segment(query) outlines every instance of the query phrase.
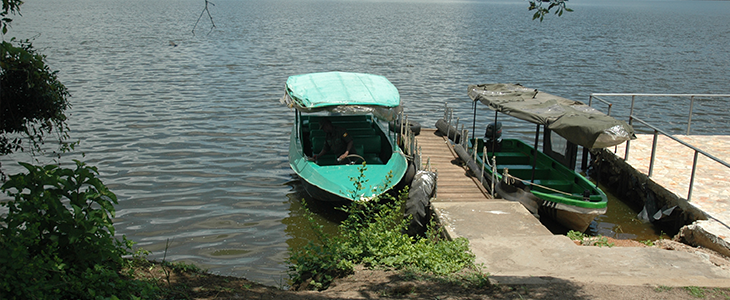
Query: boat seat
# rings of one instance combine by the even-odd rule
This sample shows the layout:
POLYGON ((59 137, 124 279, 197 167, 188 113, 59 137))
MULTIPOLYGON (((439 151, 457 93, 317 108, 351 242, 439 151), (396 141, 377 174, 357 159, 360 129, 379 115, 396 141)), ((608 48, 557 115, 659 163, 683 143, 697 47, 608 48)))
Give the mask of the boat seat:
POLYGON ((499 164, 518 165, 527 164, 531 163, 530 157, 526 154, 511 152, 497 152, 492 155, 496 156, 497 162, 499 164))

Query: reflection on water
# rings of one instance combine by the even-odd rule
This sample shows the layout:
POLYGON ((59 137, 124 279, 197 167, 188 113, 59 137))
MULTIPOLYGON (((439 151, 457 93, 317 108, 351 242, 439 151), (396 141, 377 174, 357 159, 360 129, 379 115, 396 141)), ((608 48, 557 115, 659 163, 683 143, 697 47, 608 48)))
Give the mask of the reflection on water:
MULTIPOLYGON (((621 201, 610 193, 605 193, 608 197, 608 209, 606 214, 597 217, 588 230, 588 234, 599 235, 620 239, 628 239, 640 241, 652 240, 653 241, 661 238, 662 232, 650 223, 643 223, 637 216, 642 207, 632 207, 628 204, 621 201)), ((605 192, 606 188, 599 184, 598 186, 605 192)))
MULTIPOLYGON (((623 202, 612 194, 607 191, 605 187, 591 180, 606 194, 608 201, 606 214, 597 216, 584 233, 594 236, 600 235, 618 239, 629 239, 638 241, 655 240, 660 239, 662 232, 650 223, 645 223, 637 218, 638 213, 642 207, 632 207, 628 204, 623 202)), ((541 223, 547 227, 552 232, 556 234, 567 234, 569 229, 548 218, 541 218, 541 223)))
POLYGON ((291 193, 287 194, 290 206, 288 216, 281 221, 287 226, 285 232, 291 237, 286 241, 290 249, 299 249, 305 245, 310 241, 315 241, 319 240, 312 226, 318 226, 322 233, 329 235, 336 235, 338 231, 338 224, 348 216, 343 211, 338 209, 329 202, 318 201, 310 198, 301 185, 296 179, 288 184, 294 189, 291 193), (309 220, 305 213, 307 209, 311 212, 309 220))

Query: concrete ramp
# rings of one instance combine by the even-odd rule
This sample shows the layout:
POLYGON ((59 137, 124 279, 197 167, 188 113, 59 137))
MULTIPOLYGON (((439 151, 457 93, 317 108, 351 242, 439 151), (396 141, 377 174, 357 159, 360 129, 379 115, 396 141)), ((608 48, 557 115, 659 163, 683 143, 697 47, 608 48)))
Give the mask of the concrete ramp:
POLYGON ((433 130, 423 130, 417 140, 422 149, 424 159, 431 157, 431 164, 439 173, 436 198, 432 202, 435 212, 451 238, 464 237, 468 239, 477 264, 482 264, 491 277, 504 284, 538 284, 567 280, 579 282, 624 285, 645 285, 730 287, 730 271, 714 265, 705 254, 649 248, 579 246, 565 236, 552 234, 519 203, 501 199, 492 199, 459 163, 448 143, 433 130), (448 184, 440 185, 444 179, 448 184))

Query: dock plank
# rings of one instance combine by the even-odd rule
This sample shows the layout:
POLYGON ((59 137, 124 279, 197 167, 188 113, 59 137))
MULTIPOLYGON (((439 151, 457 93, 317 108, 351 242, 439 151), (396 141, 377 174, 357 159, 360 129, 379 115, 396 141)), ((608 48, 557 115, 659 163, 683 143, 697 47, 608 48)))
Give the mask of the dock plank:
POLYGON ((467 169, 462 165, 460 160, 450 149, 443 136, 438 135, 435 130, 422 130, 421 134, 417 138, 422 154, 424 163, 426 162, 426 158, 430 159, 431 168, 437 171, 439 175, 437 181, 437 193, 435 201, 466 201, 470 202, 483 201, 491 198, 485 189, 479 187, 477 183, 471 177, 467 177, 467 169))

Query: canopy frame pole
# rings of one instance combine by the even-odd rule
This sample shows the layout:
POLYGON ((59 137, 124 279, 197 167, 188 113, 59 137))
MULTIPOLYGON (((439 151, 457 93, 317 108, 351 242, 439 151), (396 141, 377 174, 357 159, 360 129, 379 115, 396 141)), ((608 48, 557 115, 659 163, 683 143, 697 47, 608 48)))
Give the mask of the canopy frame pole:
POLYGON ((589 149, 584 146, 582 146, 581 165, 583 171, 585 172, 588 168, 588 159, 589 149))
POLYGON ((492 133, 492 138, 491 136, 492 142, 492 154, 496 153, 496 131, 497 127, 498 111, 495 110, 494 122, 494 126, 495 132, 492 133))
POLYGON ((477 139, 475 127, 476 121, 477 103, 477 101, 473 101, 473 118, 472 131, 473 137, 475 140, 475 144, 477 139))
POLYGON ((537 161, 537 156, 540 131, 540 124, 537 124, 536 132, 535 141, 533 152, 533 163, 532 170, 531 183, 534 183, 536 171, 537 161))
POLYGON ((296 130, 295 137, 298 141, 301 141, 301 119, 300 121, 301 116, 299 111, 295 109, 295 126, 296 130))

